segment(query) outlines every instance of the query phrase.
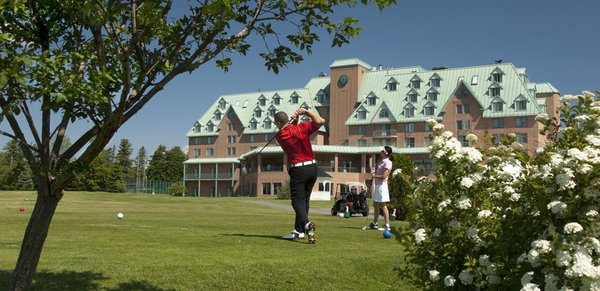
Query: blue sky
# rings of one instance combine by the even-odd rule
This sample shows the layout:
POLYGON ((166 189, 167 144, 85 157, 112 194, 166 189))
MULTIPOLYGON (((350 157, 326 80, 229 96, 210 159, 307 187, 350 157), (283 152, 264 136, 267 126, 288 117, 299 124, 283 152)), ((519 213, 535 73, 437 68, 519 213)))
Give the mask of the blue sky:
MULTIPOLYGON (((187 143, 186 133, 194 123, 220 95, 238 93, 303 87, 309 79, 321 72, 329 73, 329 66, 335 59, 358 58, 374 66, 379 65, 397 67, 418 65, 428 69, 436 66, 459 67, 489 64, 498 59, 526 68, 532 82, 550 82, 564 94, 577 94, 584 90, 600 90, 600 36, 597 13, 600 9, 600 1, 596 0, 428 0, 410 1, 398 0, 398 4, 381 13, 372 7, 344 8, 335 16, 359 18, 363 33, 343 48, 330 48, 330 37, 322 35, 322 42, 315 47, 312 55, 306 55, 304 62, 282 69, 278 76, 266 70, 257 54, 263 50, 259 42, 246 57, 234 55, 234 64, 226 74, 209 63, 192 74, 182 75, 172 82, 140 112, 119 130, 110 144, 117 146, 122 138, 127 138, 132 143, 135 153, 143 145, 150 154, 161 144, 169 147, 178 146, 185 147, 187 143)), ((7 139, 0 136, 0 146, 4 145, 7 139)), ((75 132, 70 135, 74 141, 75 132)))

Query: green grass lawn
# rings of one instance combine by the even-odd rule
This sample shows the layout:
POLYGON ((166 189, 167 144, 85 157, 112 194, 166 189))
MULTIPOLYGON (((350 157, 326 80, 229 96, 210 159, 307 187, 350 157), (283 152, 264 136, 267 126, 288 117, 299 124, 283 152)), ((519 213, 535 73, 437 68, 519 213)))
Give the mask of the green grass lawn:
MULTIPOLYGON (((394 239, 384 239, 380 231, 361 231, 368 219, 358 216, 346 219, 317 212, 318 208, 328 210, 334 202, 317 202, 310 205, 316 212, 310 216, 317 225, 317 245, 308 245, 307 240, 287 241, 280 237, 292 230, 294 218, 293 210, 248 203, 254 198, 187 198, 159 195, 68 192, 60 203, 53 220, 31 290, 326 290, 410 290, 415 289, 399 280, 394 268, 403 251, 394 239), (126 216, 121 221, 115 216, 121 211, 126 216)), ((16 262, 24 231, 35 201, 35 192, 0 192, 0 290, 5 290, 16 262)), ((261 200, 286 205, 289 201, 261 200)))

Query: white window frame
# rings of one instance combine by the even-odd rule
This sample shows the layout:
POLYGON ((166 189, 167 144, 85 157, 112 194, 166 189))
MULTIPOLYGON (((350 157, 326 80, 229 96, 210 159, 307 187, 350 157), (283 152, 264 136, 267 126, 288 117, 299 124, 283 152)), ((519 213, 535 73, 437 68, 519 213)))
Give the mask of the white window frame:
POLYGON ((409 138, 405 138, 404 141, 405 148, 414 148, 415 146, 415 138, 413 137, 407 137, 409 138))

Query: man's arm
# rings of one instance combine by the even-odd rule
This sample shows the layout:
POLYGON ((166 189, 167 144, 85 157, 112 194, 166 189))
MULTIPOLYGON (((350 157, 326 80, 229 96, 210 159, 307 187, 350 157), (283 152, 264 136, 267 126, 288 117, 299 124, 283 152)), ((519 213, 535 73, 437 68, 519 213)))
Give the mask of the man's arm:
POLYGON ((319 126, 324 124, 325 123, 325 119, 320 116, 316 111, 309 111, 304 108, 300 108, 294 112, 295 113, 291 115, 291 118, 298 120, 298 117, 302 115, 308 115, 312 120, 314 122, 319 126))

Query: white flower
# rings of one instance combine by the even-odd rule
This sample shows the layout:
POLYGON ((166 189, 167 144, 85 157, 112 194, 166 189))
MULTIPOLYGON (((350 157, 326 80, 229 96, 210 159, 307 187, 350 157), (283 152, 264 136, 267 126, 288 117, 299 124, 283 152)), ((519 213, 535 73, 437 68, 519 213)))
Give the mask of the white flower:
POLYGON ((596 219, 597 219, 599 214, 598 211, 594 210, 590 210, 588 211, 587 211, 585 215, 586 215, 587 218, 591 220, 596 219))
POLYGON ((531 283, 526 283, 528 284, 524 284, 522 288, 519 290, 524 291, 541 291, 541 290, 538 285, 531 283))
POLYGON ((533 279, 534 272, 532 271, 531 271, 524 274, 521 279, 521 284, 524 285, 531 282, 533 279))
POLYGON ((580 161, 583 161, 587 160, 587 155, 577 148, 572 148, 567 151, 568 155, 580 161))
POLYGON ((546 113, 541 113, 536 116, 535 120, 539 122, 544 122, 549 121, 551 120, 550 116, 546 113))
POLYGON ((560 214, 566 212, 567 210, 567 204, 563 202, 559 201, 553 201, 547 204, 547 208, 552 211, 552 213, 556 214, 560 214))
POLYGON ((481 255, 478 260, 479 264, 484 267, 486 267, 491 264, 490 260, 488 255, 481 255))
POLYGON ((545 274, 545 285, 544 290, 546 291, 550 291, 557 290, 556 282, 557 283, 559 279, 560 278, 551 273, 547 273, 549 274, 545 274))
POLYGON ((463 156, 466 157, 469 162, 473 164, 481 162, 483 157, 482 153, 478 150, 472 147, 462 147, 460 151, 463 156))
POLYGON ((434 119, 430 118, 432 119, 428 119, 426 122, 430 127, 434 127, 434 126, 439 123, 434 119))
POLYGON ((460 226, 460 222, 459 222, 456 220, 450 220, 452 221, 448 222, 448 226, 452 228, 455 228, 460 226))
POLYGON ((399 168, 397 168, 397 169, 393 171, 392 176, 394 176, 398 175, 402 173, 402 170, 399 168))
POLYGON ((518 164, 505 164, 502 168, 502 172, 507 175, 511 177, 513 178, 511 179, 517 179, 520 175, 522 171, 522 167, 518 164))
POLYGON ((541 253, 547 253, 551 251, 552 249, 550 242, 546 240, 536 240, 531 243, 531 247, 536 249, 537 250, 541 253))
POLYGON ((585 139, 587 142, 595 146, 600 146, 600 136, 594 135, 587 135, 585 139))
POLYGON ((561 251, 556 254, 556 265, 560 267, 565 267, 570 265, 572 259, 571 255, 567 252, 565 251, 561 251))
POLYGON ((472 134, 467 134, 466 139, 470 144, 474 144, 478 139, 478 137, 476 135, 472 134))
POLYGON ((571 189, 575 187, 576 185, 574 181, 572 179, 574 176, 573 172, 571 169, 565 168, 564 171, 566 172, 558 174, 555 178, 557 185, 558 185, 560 190, 571 189))
POLYGON ((414 233, 416 243, 419 244, 426 239, 426 233, 425 229, 421 229, 423 228, 419 229, 414 233))
POLYGON ((434 282, 439 280, 440 278, 440 272, 436 270, 430 270, 429 272, 429 276, 430 280, 434 282))
POLYGON ((478 231, 479 231, 477 228, 469 227, 466 232, 468 238, 472 240, 473 242, 478 243, 481 241, 481 240, 478 235, 478 231))
POLYGON ((490 210, 482 210, 477 214, 477 218, 481 220, 481 219, 489 217, 491 217, 492 213, 490 210))
POLYGON ((442 133, 441 136, 447 139, 451 138, 453 135, 454 134, 450 131, 446 131, 442 133))
POLYGON ((460 183, 462 187, 466 188, 470 188, 473 184, 474 183, 472 179, 468 177, 464 177, 463 179, 462 177, 461 183, 460 183))
POLYGON ((591 256, 585 248, 581 246, 576 246, 573 258, 572 265, 565 271, 565 275, 571 278, 586 277, 593 278, 597 280, 600 276, 600 267, 595 265, 591 256))
POLYGON ((524 262, 527 257, 527 253, 523 253, 518 257, 517 262, 520 263, 524 262))
POLYGON ((534 267, 539 266, 539 253, 537 250, 533 249, 531 249, 528 253, 527 258, 529 263, 534 267))
POLYGON ((456 200, 454 203, 455 207, 456 207, 459 209, 467 209, 471 208, 471 202, 469 198, 463 195, 456 199, 456 200))
POLYGON ((440 212, 451 203, 451 201, 448 197, 447 199, 445 199, 438 204, 437 208, 438 212, 440 212))
POLYGON ((513 193, 509 198, 510 201, 516 202, 520 200, 521 196, 521 195, 517 193, 513 193))
POLYGON ((499 275, 491 274, 487 276, 487 281, 492 285, 499 285, 502 281, 502 280, 499 275))
POLYGON ((441 234, 441 230, 440 228, 436 228, 433 233, 434 238, 435 237, 437 237, 441 234))
POLYGON ((564 232, 568 234, 574 234, 583 231, 583 228, 579 223, 573 222, 569 223, 567 223, 564 227, 564 232))
POLYGON ((459 274, 459 278, 462 284, 464 285, 468 285, 472 283, 473 281, 473 276, 468 272, 464 270, 459 274))
POLYGON ((444 278, 444 285, 448 287, 453 286, 454 286, 454 285, 456 281, 454 277, 450 275, 449 275, 444 278))
POLYGON ((432 129, 433 129, 434 132, 440 132, 444 129, 444 125, 442 124, 438 124, 440 123, 436 124, 435 124, 432 129))

